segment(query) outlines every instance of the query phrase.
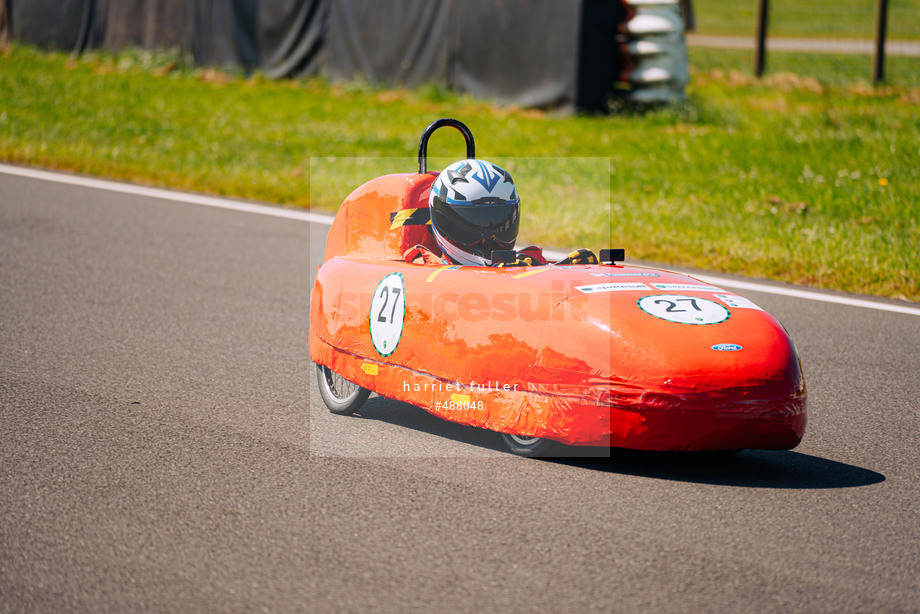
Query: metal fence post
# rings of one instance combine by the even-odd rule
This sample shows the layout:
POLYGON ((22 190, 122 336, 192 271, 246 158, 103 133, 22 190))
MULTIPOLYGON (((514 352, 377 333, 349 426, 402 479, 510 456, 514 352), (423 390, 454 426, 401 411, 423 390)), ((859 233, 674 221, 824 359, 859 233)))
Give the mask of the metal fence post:
POLYGON ((885 50, 885 46, 887 23, 887 0, 877 0, 876 12, 875 49, 873 69, 873 80, 875 84, 881 83, 884 79, 885 50))
POLYGON ((766 51, 765 47, 769 10, 769 0, 758 0, 757 15, 754 67, 755 76, 762 77, 764 71, 766 51))
POLYGON ((692 0, 680 0, 680 5, 685 25, 685 32, 695 32, 695 17, 692 4, 692 0))

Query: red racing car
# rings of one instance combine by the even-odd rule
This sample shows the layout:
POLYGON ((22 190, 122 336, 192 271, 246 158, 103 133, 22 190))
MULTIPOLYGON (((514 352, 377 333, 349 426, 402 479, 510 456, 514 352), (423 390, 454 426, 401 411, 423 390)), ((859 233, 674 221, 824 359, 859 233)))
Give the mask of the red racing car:
POLYGON ((445 119, 430 124, 419 141, 419 171, 388 175, 366 182, 344 200, 328 233, 324 259, 312 291, 309 337, 310 358, 316 363, 321 396, 332 413, 347 414, 357 411, 371 392, 415 405, 446 420, 498 431, 511 452, 528 456, 544 454, 552 441, 573 446, 604 446, 663 451, 715 451, 793 448, 801 441, 806 423, 806 389, 796 349, 780 323, 748 299, 691 277, 653 268, 623 265, 623 250, 603 249, 597 263, 538 266, 462 266, 418 254, 441 254, 427 221, 429 190, 438 173, 427 172, 427 142, 433 132, 444 125, 459 129, 466 139, 467 159, 476 158, 473 138, 467 127, 455 120, 445 119))

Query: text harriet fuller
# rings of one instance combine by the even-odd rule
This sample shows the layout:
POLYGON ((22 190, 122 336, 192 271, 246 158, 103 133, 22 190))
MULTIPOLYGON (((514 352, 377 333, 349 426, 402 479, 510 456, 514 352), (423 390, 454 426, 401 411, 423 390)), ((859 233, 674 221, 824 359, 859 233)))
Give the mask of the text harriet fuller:
POLYGON ((403 392, 410 392, 433 391, 459 391, 467 389, 471 391, 479 391, 483 392, 492 391, 516 391, 520 389, 518 384, 511 384, 488 381, 483 383, 472 381, 467 385, 459 383, 445 382, 436 382, 430 382, 410 384, 409 382, 403 382, 403 392))

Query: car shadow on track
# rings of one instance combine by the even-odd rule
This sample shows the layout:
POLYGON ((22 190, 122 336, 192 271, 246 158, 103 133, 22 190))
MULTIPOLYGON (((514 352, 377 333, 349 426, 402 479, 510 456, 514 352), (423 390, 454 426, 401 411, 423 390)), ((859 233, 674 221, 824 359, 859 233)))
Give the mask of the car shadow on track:
MULTIPOLYGON (((559 445, 547 456, 529 461, 552 463, 590 470, 676 481, 754 488, 806 489, 848 488, 876 484, 886 480, 884 474, 852 465, 794 451, 743 450, 735 454, 706 453, 652 452, 621 449, 572 447, 559 445)), ((365 419, 377 420, 486 449, 506 451, 499 435, 492 431, 442 420, 415 406, 374 396, 355 415, 365 419)))
MULTIPOLYGON (((875 484, 886 480, 884 475, 871 470, 844 463, 793 451, 744 450, 732 455, 708 453, 646 452, 611 448, 609 457, 586 456, 544 459, 548 461, 588 469, 661 479, 678 481, 753 488, 809 489, 847 488, 875 484)), ((608 453, 605 448, 599 454, 608 453)))
POLYGON ((506 451, 499 434, 485 429, 447 421, 428 413, 422 409, 406 403, 380 397, 373 395, 353 416, 387 423, 478 447, 502 452, 506 451))

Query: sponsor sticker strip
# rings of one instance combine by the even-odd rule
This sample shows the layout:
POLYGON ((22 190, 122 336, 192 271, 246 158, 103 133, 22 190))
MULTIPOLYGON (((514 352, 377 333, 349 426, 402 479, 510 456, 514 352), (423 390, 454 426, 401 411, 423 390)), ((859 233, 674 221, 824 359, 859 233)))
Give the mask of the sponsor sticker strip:
POLYGON ((728 294, 714 294, 714 296, 730 307, 735 308, 762 310, 761 308, 748 299, 738 295, 728 294))
POLYGON ((639 283, 609 283, 605 284, 596 284, 581 286, 576 286, 575 289, 583 293, 596 293, 622 291, 647 291, 650 289, 645 284, 639 283))
POLYGON ((660 277, 660 275, 656 273, 644 272, 611 273, 605 272, 603 273, 592 273, 591 276, 594 277, 660 277))
POLYGON ((649 285, 658 290, 671 292, 678 291, 687 292, 687 291, 710 292, 724 291, 722 289, 709 285, 693 284, 671 283, 652 283, 649 285))

